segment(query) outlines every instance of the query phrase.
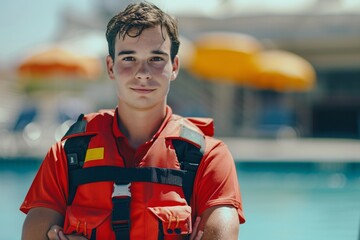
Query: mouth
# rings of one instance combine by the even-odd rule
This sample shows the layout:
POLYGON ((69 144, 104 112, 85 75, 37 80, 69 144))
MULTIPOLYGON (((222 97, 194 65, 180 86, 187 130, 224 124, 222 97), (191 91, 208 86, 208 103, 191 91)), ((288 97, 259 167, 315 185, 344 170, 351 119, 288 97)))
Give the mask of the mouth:
POLYGON ((143 88, 132 88, 130 89, 137 93, 143 94, 147 94, 152 92, 156 90, 155 89, 143 88))

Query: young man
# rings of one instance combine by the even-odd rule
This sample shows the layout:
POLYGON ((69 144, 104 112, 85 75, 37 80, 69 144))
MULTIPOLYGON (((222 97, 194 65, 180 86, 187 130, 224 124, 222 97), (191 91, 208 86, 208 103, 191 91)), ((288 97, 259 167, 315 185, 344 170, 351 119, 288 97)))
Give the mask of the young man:
POLYGON ((177 77, 179 70, 179 59, 177 55, 179 45, 177 25, 174 19, 149 2, 130 5, 110 20, 106 34, 109 50, 106 60, 108 76, 115 83, 118 99, 118 107, 112 111, 103 111, 82 116, 78 120, 61 141, 52 146, 45 158, 21 207, 21 211, 27 214, 23 227, 22 239, 233 239, 238 239, 239 224, 244 222, 241 199, 236 172, 232 156, 226 146, 220 141, 212 137, 211 121, 204 119, 193 119, 183 118, 174 114, 166 102, 170 84, 177 77), (192 173, 195 178, 188 178, 192 173))

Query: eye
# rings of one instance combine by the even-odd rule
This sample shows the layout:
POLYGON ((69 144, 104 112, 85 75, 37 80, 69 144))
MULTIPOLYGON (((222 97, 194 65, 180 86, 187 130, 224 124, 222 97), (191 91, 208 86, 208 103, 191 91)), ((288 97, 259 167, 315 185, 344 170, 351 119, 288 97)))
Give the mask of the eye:
POLYGON ((135 58, 130 56, 122 58, 122 61, 126 61, 127 62, 131 61, 135 61, 135 58))
POLYGON ((153 57, 152 56, 151 61, 156 62, 165 60, 163 58, 159 56, 154 56, 156 57, 153 57))

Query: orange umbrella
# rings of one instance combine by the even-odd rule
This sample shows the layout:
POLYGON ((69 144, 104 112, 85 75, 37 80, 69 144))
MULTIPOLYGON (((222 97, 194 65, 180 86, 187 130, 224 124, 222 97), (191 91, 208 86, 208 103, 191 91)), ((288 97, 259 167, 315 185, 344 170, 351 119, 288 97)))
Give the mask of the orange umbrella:
POLYGON ((257 58, 258 64, 258 71, 254 78, 249 83, 249 84, 258 88, 275 90, 280 91, 306 91, 311 89, 314 85, 316 76, 314 68, 312 66, 308 61, 297 55, 286 51, 276 50, 269 50, 260 53, 257 58))
POLYGON ((96 79, 101 72, 101 64, 98 59, 90 57, 77 55, 69 51, 59 47, 53 47, 46 50, 38 52, 25 59, 23 62, 21 62, 18 68, 18 72, 21 78, 37 79, 37 80, 53 78, 70 79, 78 78, 83 79, 96 79))
POLYGON ((237 82, 245 80, 253 76, 256 71, 256 63, 254 59, 254 55, 261 51, 262 46, 256 39, 248 35, 236 33, 213 32, 215 33, 208 33, 201 35, 198 39, 194 41, 195 51, 191 63, 188 68, 190 72, 203 78, 221 81, 223 80, 228 81, 237 82))

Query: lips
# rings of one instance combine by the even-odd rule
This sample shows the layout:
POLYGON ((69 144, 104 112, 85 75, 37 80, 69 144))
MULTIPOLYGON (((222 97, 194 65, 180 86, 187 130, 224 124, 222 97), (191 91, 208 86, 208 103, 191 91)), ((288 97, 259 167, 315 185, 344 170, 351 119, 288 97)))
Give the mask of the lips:
POLYGON ((155 91, 155 89, 141 88, 131 88, 134 92, 142 94, 152 93, 151 92, 155 91))

